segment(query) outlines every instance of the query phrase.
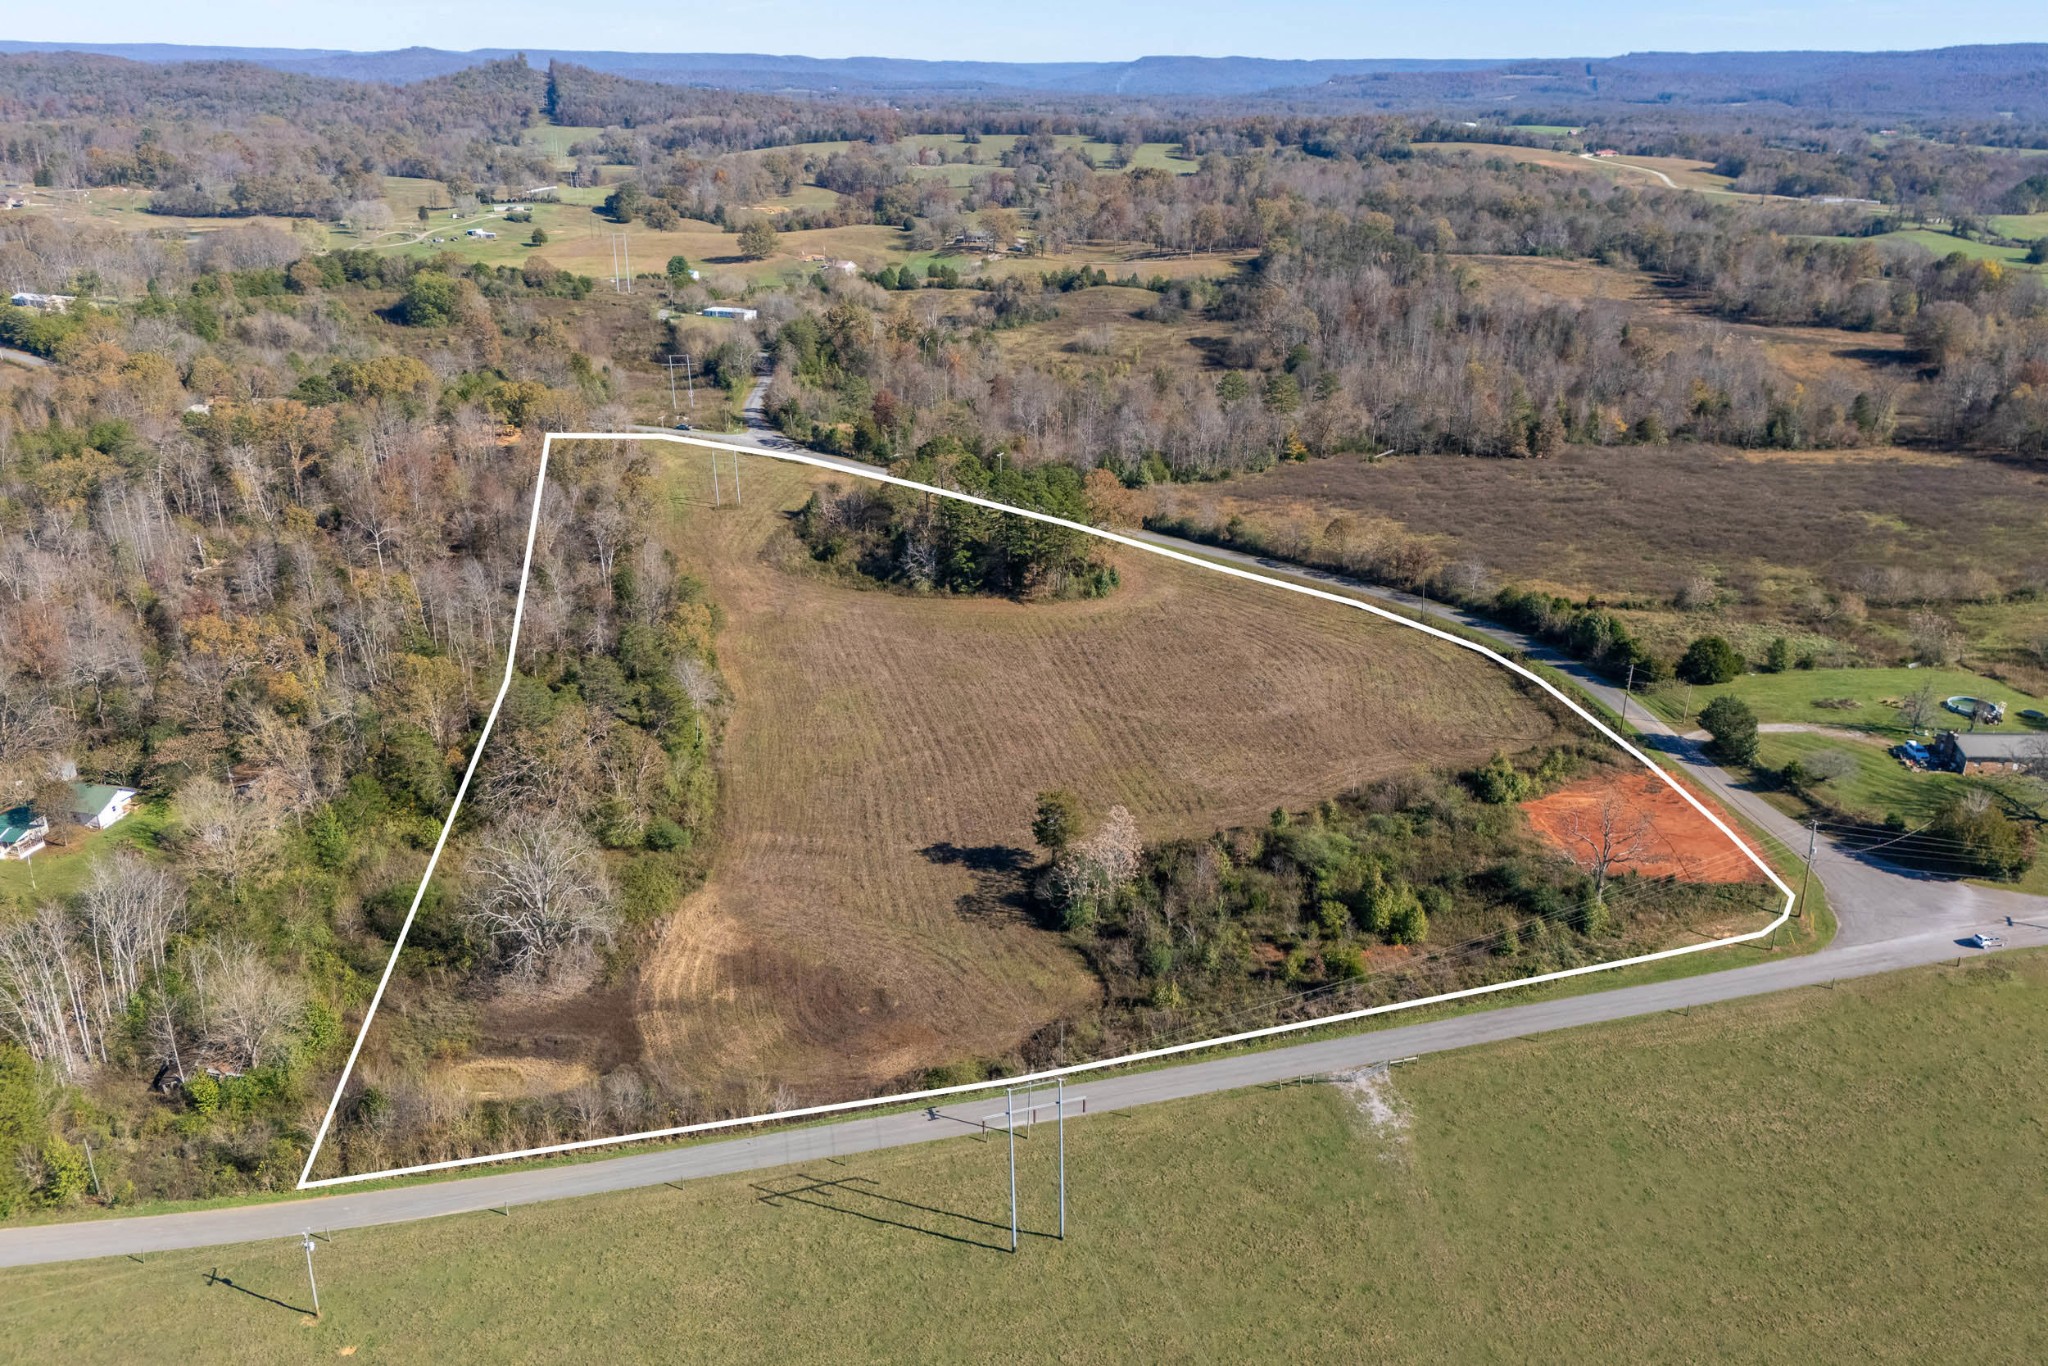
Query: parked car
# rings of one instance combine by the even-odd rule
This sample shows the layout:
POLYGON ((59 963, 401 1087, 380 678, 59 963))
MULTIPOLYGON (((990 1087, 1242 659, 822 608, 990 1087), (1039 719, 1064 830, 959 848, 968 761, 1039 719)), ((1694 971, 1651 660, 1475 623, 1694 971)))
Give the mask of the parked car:
POLYGON ((1964 942, 1980 949, 1990 949, 2002 947, 2004 942, 2001 936, 1982 933, 1977 933, 1964 942))

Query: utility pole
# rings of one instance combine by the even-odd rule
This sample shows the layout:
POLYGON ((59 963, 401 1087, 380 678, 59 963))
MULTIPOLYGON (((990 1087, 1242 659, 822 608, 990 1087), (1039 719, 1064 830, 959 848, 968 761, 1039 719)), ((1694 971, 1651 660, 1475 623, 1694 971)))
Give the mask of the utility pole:
POLYGON ((88 1163, 89 1173, 91 1177, 94 1195, 103 1195, 103 1190, 96 1171, 96 1165, 94 1161, 89 1141, 81 1139, 88 1163))
POLYGON ((734 451, 733 456, 733 467, 732 484, 734 491, 736 507, 741 505, 739 474, 740 463, 738 459, 738 452, 734 451))
POLYGON ((1799 896, 1795 902, 1795 913, 1803 918, 1805 897, 1810 880, 1813 861, 1817 851, 1817 816, 1810 823, 1809 843, 1799 896))
POLYGON ((1064 1242, 1066 1230, 1066 1179, 1064 1129, 1064 1077, 1057 1078, 1056 1101, 1056 1112, 1058 1132, 1058 1142, 1059 1238, 1064 1242))
POLYGON ((1621 712, 1621 722, 1625 728, 1627 724, 1629 702, 1632 692, 1633 677, 1635 670, 1635 662, 1631 660, 1628 667, 1627 679, 1625 685, 1623 706, 1621 712))
POLYGON ((674 363, 677 358, 672 355, 664 357, 666 366, 671 393, 671 413, 673 418, 679 410, 673 372, 674 363))
POLYGON ((711 472, 714 489, 714 507, 721 506, 721 499, 716 454, 716 450, 709 451, 711 472))
POLYGON ((316 1242, 308 1229, 302 1235, 313 1305, 313 1312, 316 1319, 320 1316, 320 1312, 316 1280, 314 1275, 313 1254, 316 1242))
POLYGON ((1009 1145, 1009 1169, 1011 1216, 1011 1253, 1016 1254, 1019 1242, 1019 1224, 1016 1167, 1016 1141, 1014 1117, 1014 1090, 1006 1087, 1006 1109, 1005 1114, 1009 1145))

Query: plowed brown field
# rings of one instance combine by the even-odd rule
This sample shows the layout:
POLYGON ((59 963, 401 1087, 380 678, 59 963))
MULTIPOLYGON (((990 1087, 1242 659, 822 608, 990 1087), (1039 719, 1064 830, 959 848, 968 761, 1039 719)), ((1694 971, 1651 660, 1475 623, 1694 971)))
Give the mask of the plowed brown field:
POLYGON ((1094 1000, 1098 988, 1078 957, 1027 917, 1023 899, 1035 792, 1067 785, 1093 806, 1129 805, 1148 839, 1256 820, 1276 806, 1301 807, 1381 775, 1429 763, 1469 764, 1551 738, 1560 724, 1505 673, 1466 653, 1366 615, 1133 553, 1120 558, 1123 586, 1104 601, 1045 603, 912 596, 855 587, 813 571, 783 524, 816 483, 847 479, 743 457, 746 508, 710 511, 703 459, 690 455, 675 462, 672 547, 725 612, 719 659, 735 699, 724 741, 721 844, 710 882, 676 911, 642 976, 638 1000, 646 1066, 696 1087, 789 1085, 805 1100, 857 1091, 929 1066, 1009 1051, 1046 1023, 1094 1000))

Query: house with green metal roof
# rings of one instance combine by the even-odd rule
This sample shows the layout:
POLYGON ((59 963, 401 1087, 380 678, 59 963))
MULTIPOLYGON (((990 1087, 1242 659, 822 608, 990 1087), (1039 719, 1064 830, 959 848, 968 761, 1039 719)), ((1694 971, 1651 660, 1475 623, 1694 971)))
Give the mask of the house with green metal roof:
POLYGON ((0 813, 0 859, 26 859, 44 847, 48 828, 47 820, 25 805, 0 813))
POLYGON ((136 790, 106 784, 73 784, 70 815, 82 826, 88 829, 105 829, 128 814, 132 803, 137 794, 136 790))

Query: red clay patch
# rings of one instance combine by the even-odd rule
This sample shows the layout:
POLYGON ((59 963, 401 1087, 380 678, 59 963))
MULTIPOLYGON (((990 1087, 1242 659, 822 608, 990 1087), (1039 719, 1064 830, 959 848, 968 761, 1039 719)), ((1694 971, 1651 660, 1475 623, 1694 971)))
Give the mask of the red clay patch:
POLYGON ((1657 777, 1644 772, 1622 772, 1578 782, 1522 805, 1533 827, 1548 842, 1584 867, 1589 867, 1593 847, 1599 845, 1605 810, 1612 811, 1609 848, 1635 848, 1634 855, 1615 859, 1611 871, 1700 882, 1762 881, 1761 872, 1734 848, 1730 840, 1657 777))

